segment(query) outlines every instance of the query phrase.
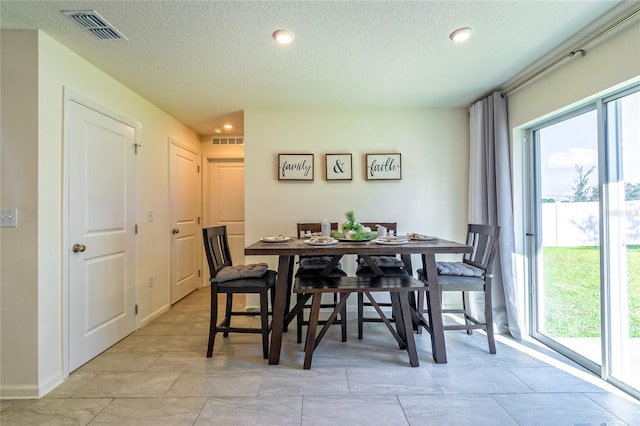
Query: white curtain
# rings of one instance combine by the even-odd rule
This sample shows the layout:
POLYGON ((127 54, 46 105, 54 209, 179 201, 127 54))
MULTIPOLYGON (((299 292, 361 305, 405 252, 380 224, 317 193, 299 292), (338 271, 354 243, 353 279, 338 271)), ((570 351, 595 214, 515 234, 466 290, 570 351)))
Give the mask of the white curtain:
POLYGON ((494 94, 475 103, 470 109, 470 159, 469 182, 469 223, 487 224, 500 226, 499 250, 494 269, 494 276, 492 291, 494 324, 497 332, 502 334, 509 333, 517 340, 521 340, 521 329, 518 311, 516 287, 514 281, 514 236, 511 167, 511 154, 509 139, 506 99, 499 93, 494 94))

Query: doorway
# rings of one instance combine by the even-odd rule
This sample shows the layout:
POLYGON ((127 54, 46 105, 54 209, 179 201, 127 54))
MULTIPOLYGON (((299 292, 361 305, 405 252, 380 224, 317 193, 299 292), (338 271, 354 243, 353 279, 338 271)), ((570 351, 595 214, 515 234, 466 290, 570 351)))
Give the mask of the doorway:
POLYGON ((169 163, 171 236, 170 265, 170 300, 172 305, 193 291, 197 289, 200 281, 200 256, 202 244, 202 238, 200 234, 201 218, 201 210, 200 155, 184 147, 177 141, 170 138, 169 143, 170 158, 169 163))

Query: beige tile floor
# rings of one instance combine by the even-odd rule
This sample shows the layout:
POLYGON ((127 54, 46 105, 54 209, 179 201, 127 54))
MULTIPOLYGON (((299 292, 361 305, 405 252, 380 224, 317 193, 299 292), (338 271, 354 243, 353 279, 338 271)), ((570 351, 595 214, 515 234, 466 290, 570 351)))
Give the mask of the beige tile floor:
MULTIPOLYGON (((358 340, 352 312, 348 343, 340 343, 338 327, 333 327, 315 352, 311 371, 302 369, 303 345, 296 343, 294 329, 285 335, 281 365, 270 366, 262 359, 259 335, 236 334, 217 339, 213 358, 206 358, 209 311, 209 290, 204 288, 188 296, 150 324, 132 334, 70 375, 66 381, 41 400, 5 400, 0 404, 0 425, 391 425, 640 425, 640 403, 549 351, 530 342, 519 343, 500 335, 496 355, 489 355, 483 333, 446 332, 449 363, 440 366, 432 363, 429 334, 416 335, 421 367, 410 368, 406 352, 402 352, 382 324, 366 323, 364 340, 358 340)), ((253 317, 243 321, 258 322, 253 317)))

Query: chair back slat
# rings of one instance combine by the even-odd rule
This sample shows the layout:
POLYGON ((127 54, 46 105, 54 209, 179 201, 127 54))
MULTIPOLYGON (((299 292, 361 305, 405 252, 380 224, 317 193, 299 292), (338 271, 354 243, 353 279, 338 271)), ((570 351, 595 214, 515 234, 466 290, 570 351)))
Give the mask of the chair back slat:
POLYGON ((225 225, 221 226, 213 227, 203 229, 203 235, 205 250, 210 271, 211 278, 214 278, 220 270, 227 266, 232 266, 232 260, 227 237, 227 230, 225 225))
POLYGON ((489 273, 491 273, 498 246, 499 234, 499 226, 488 225, 468 224, 467 244, 473 247, 473 252, 464 256, 464 262, 482 269, 489 273))

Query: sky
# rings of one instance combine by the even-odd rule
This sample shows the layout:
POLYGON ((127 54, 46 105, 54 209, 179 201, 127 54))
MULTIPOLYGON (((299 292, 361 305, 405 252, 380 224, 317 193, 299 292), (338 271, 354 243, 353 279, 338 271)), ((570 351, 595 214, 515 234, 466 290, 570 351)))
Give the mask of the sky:
MULTIPOLYGON (((574 193, 575 179, 579 176, 575 166, 582 166, 584 174, 593 166, 597 167, 589 176, 589 186, 597 186, 598 176, 597 113, 595 109, 572 118, 543 128, 539 133, 541 161, 540 165, 541 173, 542 198, 550 198, 560 201, 567 200, 574 193)), ((622 163, 625 182, 634 183, 640 183, 640 92, 636 92, 621 99, 622 163)))

